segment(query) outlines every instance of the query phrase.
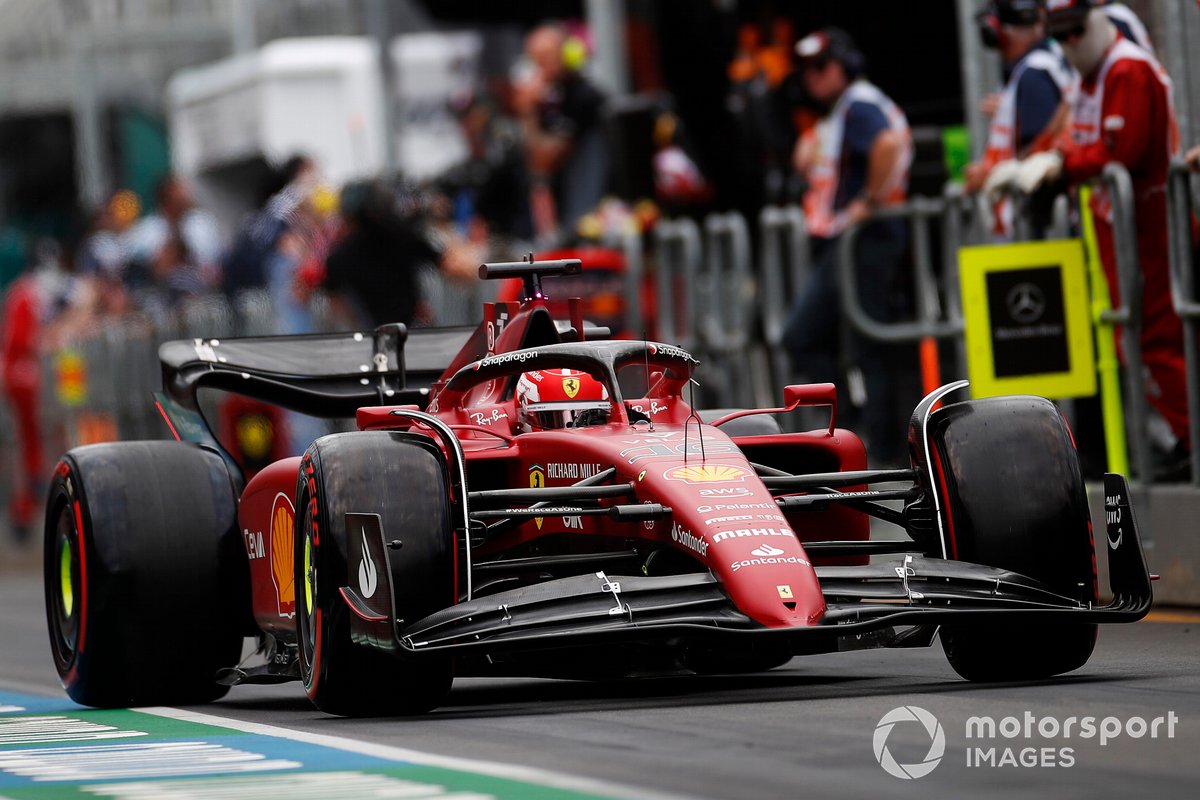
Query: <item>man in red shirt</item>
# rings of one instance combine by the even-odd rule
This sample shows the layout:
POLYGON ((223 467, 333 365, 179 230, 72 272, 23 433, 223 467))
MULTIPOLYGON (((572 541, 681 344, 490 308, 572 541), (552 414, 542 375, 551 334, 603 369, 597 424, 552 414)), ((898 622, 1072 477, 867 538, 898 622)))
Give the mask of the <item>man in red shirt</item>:
MULTIPOLYGON (((1015 183, 1026 192, 1062 174, 1072 185, 1097 178, 1109 162, 1118 162, 1129 171, 1133 185, 1138 257, 1144 280, 1141 342, 1143 363, 1149 372, 1148 399, 1167 421, 1180 442, 1188 441, 1187 397, 1182 324, 1173 307, 1170 293, 1165 185, 1170 159, 1180 149, 1169 78, 1151 54, 1124 38, 1092 0, 1048 0, 1048 30, 1062 45, 1066 56, 1083 78, 1072 105, 1074 145, 1060 152, 1038 154, 1023 161, 1015 183)), ((1120 303, 1113 244, 1111 201, 1106 191, 1096 190, 1092 202, 1098 246, 1115 304, 1120 303)))

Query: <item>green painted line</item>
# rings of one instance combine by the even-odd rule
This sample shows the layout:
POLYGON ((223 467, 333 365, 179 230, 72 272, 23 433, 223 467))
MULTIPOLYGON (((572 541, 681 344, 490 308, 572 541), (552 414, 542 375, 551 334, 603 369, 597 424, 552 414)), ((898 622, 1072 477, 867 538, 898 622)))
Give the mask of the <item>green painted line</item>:
POLYGON ((237 796, 284 796, 296 800, 396 796, 450 800, 599 800, 603 798, 662 797, 655 793, 530 768, 429 754, 341 737, 294 730, 168 708, 133 710, 93 710, 56 700, 0 691, 0 800, 44 800, 48 798, 138 798, 205 800, 237 796))

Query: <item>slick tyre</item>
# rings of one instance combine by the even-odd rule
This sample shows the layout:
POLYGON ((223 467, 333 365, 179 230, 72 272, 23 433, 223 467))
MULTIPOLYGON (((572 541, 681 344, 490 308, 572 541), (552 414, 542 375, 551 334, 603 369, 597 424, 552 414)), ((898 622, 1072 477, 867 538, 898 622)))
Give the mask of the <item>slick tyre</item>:
POLYGON ((91 445, 70 450, 58 464, 50 485, 44 536, 44 569, 46 610, 53 661, 70 698, 81 704, 100 707, 205 703, 223 696, 229 688, 215 682, 217 670, 237 664, 249 620, 249 573, 236 519, 236 493, 222 457, 196 446, 174 442, 147 441, 91 445))
MULTIPOLYGON (((949 558, 1010 570, 1038 580, 1055 593, 1085 602, 1096 602, 1097 594, 1094 547, 1084 483, 1071 433, 1053 403, 1036 397, 1000 397, 953 404, 936 411, 930 418, 933 468, 940 486, 949 558)), ((950 664, 961 677, 974 681, 1032 680, 1073 671, 1087 663, 1098 635, 1096 625, 972 624, 942 627, 940 636, 950 664)))
POLYGON ((350 564, 347 514, 377 514, 385 539, 401 545, 387 551, 387 564, 370 565, 370 570, 388 570, 395 614, 406 622, 414 621, 456 602, 455 550, 445 472, 441 456, 406 433, 356 432, 321 437, 312 444, 302 460, 297 492, 296 585, 302 589, 296 606, 301 671, 307 695, 322 712, 344 716, 386 716, 424 713, 442 703, 454 678, 449 659, 407 660, 353 639, 350 609, 339 588, 359 586, 360 563, 350 564))

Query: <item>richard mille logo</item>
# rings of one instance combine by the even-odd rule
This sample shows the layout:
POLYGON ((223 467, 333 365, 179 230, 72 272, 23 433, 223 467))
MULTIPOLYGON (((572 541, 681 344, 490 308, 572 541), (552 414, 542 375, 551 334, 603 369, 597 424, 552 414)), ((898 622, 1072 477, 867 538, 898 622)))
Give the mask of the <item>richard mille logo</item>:
POLYGON ((1024 282, 1013 287, 1006 296, 1006 305, 1012 319, 1018 323, 1027 324, 1035 322, 1043 315, 1046 305, 1045 297, 1041 289, 1032 283, 1024 282))

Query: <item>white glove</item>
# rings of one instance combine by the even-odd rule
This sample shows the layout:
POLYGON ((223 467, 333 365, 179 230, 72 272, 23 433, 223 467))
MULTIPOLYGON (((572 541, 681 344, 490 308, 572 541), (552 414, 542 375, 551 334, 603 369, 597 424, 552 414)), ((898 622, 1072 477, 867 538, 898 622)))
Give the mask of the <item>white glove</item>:
POLYGON ((984 193, 993 200, 1012 182, 1016 175, 1020 166, 1020 162, 1011 159, 1001 161, 994 165, 988 175, 983 187, 984 193))
POLYGON ((1032 192, 1044 183, 1054 181, 1062 174, 1063 158, 1062 154, 1056 151, 1051 151, 1034 154, 1023 160, 1020 165, 1014 180, 1016 187, 1023 192, 1028 193, 1032 192))

